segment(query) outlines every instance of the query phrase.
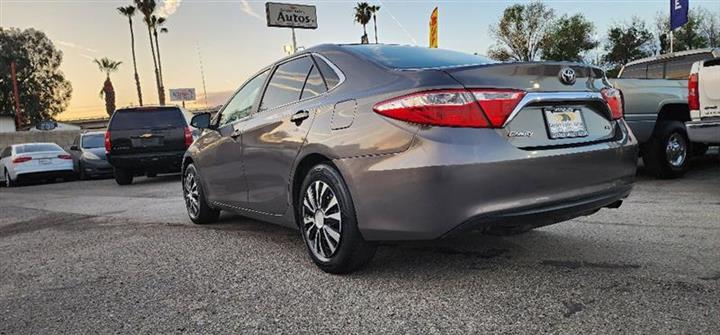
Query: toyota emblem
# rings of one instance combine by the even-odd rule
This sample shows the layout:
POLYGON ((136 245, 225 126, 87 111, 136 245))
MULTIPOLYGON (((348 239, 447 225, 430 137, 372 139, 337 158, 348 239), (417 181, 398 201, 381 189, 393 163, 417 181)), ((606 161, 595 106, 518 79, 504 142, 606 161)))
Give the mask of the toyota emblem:
POLYGON ((572 85, 575 83, 576 79, 576 74, 574 70, 569 67, 565 67, 561 69, 559 74, 559 78, 562 83, 566 85, 572 85))

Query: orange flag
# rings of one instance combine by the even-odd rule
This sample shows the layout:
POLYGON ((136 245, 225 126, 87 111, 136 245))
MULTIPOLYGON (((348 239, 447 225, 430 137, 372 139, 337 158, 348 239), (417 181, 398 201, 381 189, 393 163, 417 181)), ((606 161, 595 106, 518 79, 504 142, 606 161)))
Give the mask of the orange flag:
POLYGON ((429 47, 432 48, 438 48, 438 7, 435 7, 430 17, 429 28, 430 26, 429 41, 429 47))

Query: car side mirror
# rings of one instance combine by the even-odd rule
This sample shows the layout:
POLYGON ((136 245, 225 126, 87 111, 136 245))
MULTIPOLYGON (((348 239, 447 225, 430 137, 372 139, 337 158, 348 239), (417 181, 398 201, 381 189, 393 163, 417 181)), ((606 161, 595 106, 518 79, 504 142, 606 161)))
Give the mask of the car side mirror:
POLYGON ((75 151, 79 150, 78 146, 76 145, 72 145, 70 148, 71 151, 75 151))
POLYGON ((211 128, 211 114, 206 112, 205 112, 193 116, 190 123, 193 127, 201 129, 206 129, 211 128))

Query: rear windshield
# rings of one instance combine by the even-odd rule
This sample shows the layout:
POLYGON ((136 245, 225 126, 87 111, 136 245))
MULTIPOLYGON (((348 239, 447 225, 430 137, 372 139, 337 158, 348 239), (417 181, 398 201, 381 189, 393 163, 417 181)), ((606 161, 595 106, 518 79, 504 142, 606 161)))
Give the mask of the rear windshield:
POLYGON ((130 109, 118 110, 113 116, 109 126, 110 129, 119 130, 126 130, 146 128, 162 128, 185 127, 187 124, 182 112, 177 108, 156 108, 152 109, 130 109))
POLYGON ((82 138, 82 148, 88 149, 95 148, 99 148, 104 147, 104 135, 102 134, 95 134, 91 135, 84 135, 82 138))
POLYGON ((56 144, 50 143, 35 143, 31 144, 18 145, 14 148, 17 154, 31 153, 34 152, 57 151, 62 151, 62 148, 56 144))
POLYGON ((467 65, 488 64, 496 62, 484 57, 455 51, 440 49, 392 45, 348 45, 347 47, 366 58, 373 60, 387 67, 399 69, 416 69, 442 67, 451 67, 467 65))

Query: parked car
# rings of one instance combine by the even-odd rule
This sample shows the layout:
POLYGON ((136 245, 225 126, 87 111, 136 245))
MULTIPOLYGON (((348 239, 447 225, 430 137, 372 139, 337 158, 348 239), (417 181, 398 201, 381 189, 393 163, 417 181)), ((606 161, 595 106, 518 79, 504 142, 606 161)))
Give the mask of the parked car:
POLYGON ((674 178, 682 176, 688 168, 688 156, 693 153, 697 154, 706 152, 708 143, 698 142, 690 144, 685 123, 691 120, 688 104, 688 79, 692 64, 697 61, 720 57, 720 49, 700 49, 661 55, 630 62, 623 67, 617 79, 612 80, 613 86, 621 90, 625 101, 625 119, 640 143, 641 153, 645 167, 653 175, 660 178, 674 178))
POLYGON ((69 179, 73 177, 73 169, 72 158, 68 153, 55 143, 26 143, 11 145, 3 149, 0 153, 0 171, 2 171, 2 180, 7 187, 12 187, 26 180, 54 180, 58 178, 69 179))
POLYGON ((221 210, 300 229, 311 259, 324 271, 335 273, 351 272, 370 260, 379 241, 429 240, 477 229, 496 234, 514 234, 595 212, 604 207, 618 207, 634 184, 638 145, 623 119, 622 98, 597 67, 571 63, 495 63, 482 57, 446 50, 390 45, 321 45, 286 58, 259 71, 238 90, 213 120, 208 113, 195 116, 191 124, 206 131, 185 153, 182 187, 189 217, 196 224, 215 222, 221 210))
POLYGON ((88 132, 76 136, 70 149, 70 153, 73 158, 73 166, 76 173, 81 180, 89 179, 95 177, 108 177, 113 176, 113 169, 107 160, 104 143, 104 136, 105 132, 88 132))
POLYGON ((720 144, 720 58, 695 62, 692 67, 688 85, 688 102, 690 110, 690 121, 686 123, 689 139, 694 142, 706 143, 716 145, 720 144))
POLYGON ((139 107, 125 108, 117 110, 110 119, 105 137, 105 147, 109 163, 113 166, 115 180, 120 185, 127 185, 132 183, 134 176, 141 175, 154 176, 159 173, 180 173, 182 160, 185 151, 193 141, 193 131, 188 124, 190 117, 189 113, 176 106, 155 106, 153 107, 139 107))

